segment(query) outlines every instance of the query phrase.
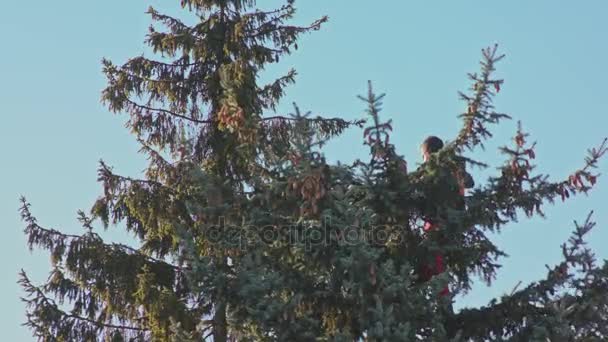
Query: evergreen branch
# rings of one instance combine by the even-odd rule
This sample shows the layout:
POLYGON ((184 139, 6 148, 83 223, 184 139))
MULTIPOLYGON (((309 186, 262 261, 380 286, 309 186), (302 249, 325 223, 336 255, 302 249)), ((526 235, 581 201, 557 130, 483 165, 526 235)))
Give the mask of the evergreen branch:
POLYGON ((598 161, 608 152, 608 139, 604 140, 597 148, 590 149, 583 166, 565 180, 554 182, 548 182, 546 174, 530 175, 534 168, 531 162, 535 157, 534 144, 527 146, 526 141, 527 134, 523 132, 520 124, 515 140, 516 144, 514 148, 502 147, 501 151, 511 157, 501 169, 502 176, 490 179, 491 183, 486 189, 476 189, 468 199, 468 209, 465 216, 465 225, 469 227, 480 224, 487 228, 498 227, 511 219, 515 219, 517 209, 523 209, 527 216, 532 216, 535 212, 543 217, 541 206, 544 200, 553 203, 555 198, 560 197, 564 201, 572 195, 580 193, 587 193, 595 184, 599 175, 591 174, 589 170, 597 167, 598 161), (588 184, 583 183, 583 178, 587 180, 588 184))
MULTIPOLYGON (((33 248, 34 244, 41 244, 46 238, 52 236, 58 238, 62 241, 71 239, 78 240, 85 239, 87 235, 96 234, 91 232, 84 235, 66 234, 51 228, 45 228, 38 224, 36 219, 31 213, 29 207, 31 206, 24 197, 21 197, 22 206, 20 208, 22 219, 28 224, 25 231, 29 238, 28 244, 31 251, 33 248)), ((109 249, 117 249, 130 252, 133 255, 142 257, 148 261, 154 263, 165 265, 177 271, 181 271, 182 267, 176 266, 143 253, 139 250, 124 244, 116 243, 108 244, 104 243, 104 246, 109 249)), ((65 246, 65 241, 61 243, 65 246)), ((51 247, 47 245, 46 247, 51 247)))
POLYGON ((259 15, 265 16, 269 16, 273 15, 293 9, 293 5, 291 4, 286 4, 288 5, 283 5, 280 7, 274 10, 266 11, 262 11, 258 9, 257 9, 253 12, 247 13, 242 16, 261 16, 259 15))
POLYGON ((274 26, 267 28, 261 28, 256 32, 254 32, 246 37, 250 38, 256 38, 260 36, 264 36, 277 31, 287 31, 302 32, 319 29, 321 25, 327 21, 328 17, 324 17, 313 22, 311 25, 302 27, 300 26, 274 26))
POLYGON ((275 110, 277 101, 282 97, 283 93, 283 88, 289 84, 295 82, 295 78, 296 72, 293 68, 287 74, 280 77, 271 83, 266 85, 262 88, 258 89, 258 93, 263 100, 265 104, 266 108, 270 108, 275 110))
POLYGON ((492 74, 495 70, 495 64, 505 57, 502 55, 497 55, 497 44, 492 48, 487 48, 482 50, 483 59, 481 63, 482 66, 481 75, 473 74, 469 74, 469 78, 474 82, 472 88, 474 92, 472 96, 468 96, 460 92, 461 98, 467 101, 467 111, 459 117, 463 117, 463 127, 450 147, 455 149, 460 152, 465 147, 471 150, 475 146, 479 144, 483 147, 482 140, 492 136, 485 126, 485 124, 490 123, 496 124, 503 118, 509 119, 509 115, 493 112, 492 97, 496 94, 489 88, 493 85, 497 93, 503 81, 501 80, 495 80, 491 78, 492 74))
POLYGON ((273 116, 271 117, 266 117, 259 119, 262 121, 280 120, 283 121, 294 121, 303 120, 311 122, 330 122, 339 123, 347 125, 352 125, 360 127, 366 122, 363 119, 359 120, 355 120, 351 121, 345 120, 341 118, 325 118, 321 117, 311 118, 299 118, 280 116, 273 116))
POLYGON ((385 96, 385 94, 376 95, 373 90, 372 82, 368 80, 368 91, 367 96, 356 96, 361 100, 367 103, 368 107, 365 112, 372 118, 373 123, 364 130, 363 135, 366 140, 364 144, 370 146, 371 158, 370 165, 371 171, 385 172, 390 167, 388 166, 396 161, 400 166, 401 172, 405 173, 406 164, 404 160, 396 154, 394 146, 390 142, 390 133, 392 130, 392 119, 385 122, 380 122, 380 113, 382 109, 382 100, 385 96))
POLYGON ((583 172, 587 171, 592 168, 596 168, 599 161, 608 151, 608 138, 604 138, 602 142, 598 147, 588 150, 589 156, 585 159, 586 165, 579 171, 583 172))
MULTIPOLYGON (((584 236, 592 230, 594 224, 591 220, 592 211, 587 217, 584 224, 580 226, 576 222, 576 229, 569 240, 569 247, 565 243, 562 248, 564 260, 549 271, 546 279, 533 283, 521 290, 502 297, 501 303, 496 304, 494 300, 488 306, 477 309, 465 309, 455 316, 454 322, 458 322, 458 328, 452 327, 452 329, 461 330, 465 336, 482 338, 492 333, 499 337, 519 333, 526 328, 525 321, 536 321, 551 317, 555 314, 552 304, 560 301, 555 296, 557 291, 561 288, 574 283, 574 275, 568 272, 568 265, 571 264, 575 266, 580 265, 583 269, 591 270, 593 257, 585 247, 584 236)), ((576 301, 580 302, 584 298, 581 294, 576 301)), ((606 275, 602 275, 607 279, 606 275)))
POLYGON ((143 62, 153 64, 157 66, 170 67, 175 68, 173 67, 185 68, 202 65, 208 62, 204 61, 199 61, 188 63, 184 63, 180 64, 161 62, 162 61, 148 59, 142 56, 138 57, 130 60, 122 66, 121 70, 127 68, 135 62, 139 63, 143 62))
POLYGON ((585 165, 568 177, 568 179, 557 184, 559 193, 562 197, 562 199, 569 198, 569 193, 574 194, 578 192, 587 193, 596 183, 597 179, 601 174, 592 174, 589 170, 597 168, 597 165, 602 157, 608 152, 608 138, 605 138, 599 146, 588 150, 588 155, 585 159, 585 165), (589 183, 587 184, 583 184, 582 177, 589 183))
MULTIPOLYGON (((156 79, 139 75, 131 72, 123 68, 121 68, 118 72, 122 74, 122 75, 126 77, 135 79, 140 82, 144 83, 145 82, 150 85, 159 84, 173 84, 178 85, 181 83, 188 83, 193 81, 189 78, 175 79, 171 79, 167 78, 163 79, 156 79)), ((184 85, 181 90, 188 90, 184 85)))
POLYGON ((53 311, 56 314, 62 317, 62 319, 57 319, 58 322, 67 319, 73 319, 91 324, 103 329, 116 329, 146 332, 150 329, 137 327, 107 323, 104 323, 74 314, 68 313, 58 308, 58 306, 53 299, 49 298, 40 288, 32 284, 31 280, 27 276, 24 270, 22 269, 19 274, 20 278, 18 282, 24 289, 28 293, 30 298, 35 297, 31 299, 21 299, 29 305, 33 305, 34 301, 53 311))
MULTIPOLYGON (((166 109, 149 107, 150 106, 141 105, 131 100, 126 99, 127 102, 136 107, 150 111, 154 111, 166 114, 182 119, 192 122, 200 124, 211 124, 215 122, 212 120, 200 120, 185 116, 166 109)), ((350 125, 360 126, 365 123, 365 120, 360 120, 348 121, 341 118, 327 118, 318 117, 314 118, 301 118, 304 120, 314 122, 335 122, 344 123, 350 125)), ((270 121, 274 120, 291 121, 296 121, 300 119, 290 117, 282 116, 273 116, 271 117, 265 117, 257 119, 257 121, 270 121)))
POLYGON ((100 167, 98 172, 100 176, 97 181, 102 181, 107 178, 112 178, 120 182, 124 182, 135 183, 152 187, 163 188, 168 190, 172 190, 172 189, 157 181, 146 179, 138 179, 130 177, 118 175, 113 173, 109 167, 102 161, 100 161, 100 167))
POLYGON ((211 120, 201 120, 186 116, 182 114, 177 113, 173 111, 162 108, 156 108, 136 103, 130 99, 126 98, 123 100, 136 108, 165 114, 181 119, 191 122, 199 124, 211 124, 215 121, 211 120))
POLYGON ((189 30, 189 26, 185 24, 180 20, 167 15, 162 14, 157 11, 150 5, 146 13, 150 15, 153 21, 158 21, 163 23, 163 24, 171 29, 173 33, 183 32, 189 30))

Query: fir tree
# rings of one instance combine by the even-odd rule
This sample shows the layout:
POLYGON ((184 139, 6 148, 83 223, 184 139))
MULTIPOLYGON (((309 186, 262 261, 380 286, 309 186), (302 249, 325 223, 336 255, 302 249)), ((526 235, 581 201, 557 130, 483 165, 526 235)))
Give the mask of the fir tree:
POLYGON ((268 116, 283 94, 283 88, 294 80, 294 71, 268 85, 258 85, 258 74, 269 64, 296 49, 298 35, 320 28, 326 17, 304 27, 286 25, 294 13, 293 1, 274 11, 253 10, 254 0, 182 0, 181 5, 200 20, 193 26, 150 9, 153 21, 165 25, 166 31, 151 27, 147 42, 161 57, 158 61, 138 56, 119 66, 103 60, 108 85, 101 95, 111 111, 128 113, 128 125, 150 160, 144 179, 124 178, 102 161, 98 173, 104 191, 88 215, 81 212, 79 218, 87 233, 73 236, 39 225, 24 198, 21 211, 30 248, 48 249, 53 267, 46 284, 34 285, 23 271, 19 280, 26 293, 27 323, 35 336, 44 341, 198 341, 211 338, 215 341, 323 341, 504 340, 604 340, 608 333, 608 264, 599 265, 583 239, 594 225, 589 216, 563 247, 564 261, 549 270, 546 278, 476 309, 451 310, 451 296, 469 291, 475 274, 491 284, 504 255, 487 236, 523 215, 543 215, 542 206, 591 190, 598 175, 592 171, 607 150, 606 142, 591 151, 582 168, 562 182, 534 172, 534 145, 520 126, 512 145, 501 148, 506 160, 498 175, 477 186, 461 205, 454 171, 465 162, 471 166, 488 167, 484 163, 461 156, 466 151, 475 152, 491 134, 491 127, 510 117, 495 111, 491 101, 504 82, 491 76, 500 58, 495 48, 484 49, 481 73, 468 75, 473 83, 469 94, 461 94, 467 109, 461 116, 464 124, 458 136, 417 170, 408 172, 406 162, 390 142, 391 124, 380 119, 382 95, 376 95, 371 86, 365 100, 369 124, 363 132, 371 159, 350 164, 328 164, 321 151, 324 144, 347 128, 364 124, 303 114, 297 106, 289 116, 268 116), (136 238, 136 247, 102 241, 93 225, 125 227, 136 238), (423 282, 418 271, 439 250, 445 256, 447 271, 423 282), (421 227, 430 216, 441 228, 424 234, 421 227), (437 295, 448 284, 450 296, 437 295))

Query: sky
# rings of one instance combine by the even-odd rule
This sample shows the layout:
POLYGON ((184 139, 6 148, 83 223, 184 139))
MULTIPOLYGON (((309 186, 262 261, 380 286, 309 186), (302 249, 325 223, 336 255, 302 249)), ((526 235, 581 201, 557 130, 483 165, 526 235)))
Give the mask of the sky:
MULTIPOLYGON (((279 108, 280 113, 290 112, 292 101, 315 114, 352 119, 362 118, 365 104, 355 97, 366 92, 367 80, 372 80, 377 91, 386 93, 383 117, 394 121, 392 141, 412 166, 420 162, 418 145, 430 133, 451 140, 461 126, 457 115, 465 109, 456 92, 468 89, 467 72, 477 72, 481 48, 497 43, 507 58, 498 64, 497 76, 506 80, 495 102, 498 111, 508 113, 515 119, 493 128, 494 135, 484 150, 470 155, 498 167, 502 160, 497 149, 513 136, 519 119, 537 142, 538 172, 551 174, 553 180, 561 180, 582 165, 587 148, 598 145, 608 133, 608 97, 606 91, 608 48, 606 42, 608 3, 600 0, 558 3, 550 0, 497 2, 481 1, 404 1, 300 0, 295 23, 305 24, 325 14, 331 19, 322 30, 303 37, 298 51, 267 71, 268 79, 295 66, 299 75, 279 108)), ((0 171, 0 226, 5 244, 0 250, 0 328, 6 341, 34 341, 27 329, 21 325, 25 320, 22 292, 16 283, 18 270, 24 268, 36 283, 45 280, 50 265, 47 253, 28 250, 18 211, 21 194, 32 203, 32 211, 42 225, 73 233, 83 232, 76 219, 77 209, 88 210, 102 190, 95 173, 100 159, 115 167, 117 173, 138 176, 146 165, 133 137, 124 126, 125 116, 112 114, 98 101, 105 82, 100 62, 104 56, 119 64, 144 53, 151 57, 143 42, 150 21, 145 12, 149 5, 172 14, 182 13, 178 1, 84 1, 65 0, 52 2, 7 1, 0 5, 0 29, 3 47, 0 56, 0 144, 3 156, 0 171)), ((608 259, 608 182, 602 177, 592 194, 546 208, 547 218, 521 219, 492 238, 510 257, 500 260, 503 266, 491 288, 478 281, 470 294, 457 299, 457 307, 485 305, 490 299, 509 292, 521 281, 523 285, 546 276, 546 266, 560 261, 560 244, 566 241, 574 227, 572 220, 583 220, 591 209, 598 224, 587 240, 599 259, 608 259)), ((328 146, 325 152, 330 160, 348 162, 367 155, 360 130, 352 130, 328 146)), ((102 234, 108 240, 128 242, 129 238, 116 227, 102 234)), ((479 184, 496 169, 473 172, 479 184)), ((608 161, 600 162, 600 172, 607 173, 608 161)), ((263 6, 279 5, 279 0, 267 0, 263 6)))

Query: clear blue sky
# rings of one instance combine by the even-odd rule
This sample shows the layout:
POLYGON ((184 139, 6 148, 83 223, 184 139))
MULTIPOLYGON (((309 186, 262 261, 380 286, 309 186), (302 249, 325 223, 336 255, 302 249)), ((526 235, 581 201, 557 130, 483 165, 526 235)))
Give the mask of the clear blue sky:
MULTIPOLYGON (((498 42, 507 57, 499 66, 498 74, 507 80, 496 102, 498 109, 520 119, 537 140, 539 169, 561 179, 581 165, 586 149, 599 143, 608 133, 607 65, 608 47, 606 42, 608 3, 602 0, 558 3, 549 0, 496 2, 480 1, 398 1, 318 0, 299 2, 299 24, 325 14, 331 17, 324 29, 303 39, 297 54, 283 60, 271 73, 295 67, 299 70, 298 83, 291 88, 280 111, 291 110, 290 102, 297 101, 304 110, 359 119, 364 107, 354 96, 365 92, 367 79, 373 80, 378 90, 387 92, 384 115, 395 120, 393 141, 411 164, 419 162, 418 145, 425 136, 433 133, 450 139, 460 127, 456 115, 464 109, 456 94, 467 87, 466 71, 477 71, 481 48, 498 42)), ((1 271, 0 290, 0 325, 4 341, 31 341, 30 333, 20 325, 24 320, 24 309, 18 297, 23 294, 16 283, 18 270, 23 267, 36 280, 44 280, 49 265, 47 254, 27 251, 17 210, 21 193, 33 203, 32 210, 42 224, 73 232, 82 231, 76 220, 77 209, 88 209, 102 189, 96 181, 97 162, 101 157, 123 174, 137 175, 145 165, 134 141, 123 126, 124 116, 111 115, 98 101, 104 82, 99 60, 105 56, 118 63, 146 51, 142 42, 150 19, 144 13, 150 3, 175 14, 179 1, 88 1, 65 0, 52 2, 4 2, 0 8, 0 29, 3 47, 0 56, 0 143, 3 153, 0 181, 0 223, 6 245, 0 248, 1 271)), ((596 209, 597 229, 589 237, 598 257, 607 258, 608 228, 608 181, 602 177, 592 195, 548 208, 548 219, 520 220, 494 239, 509 255, 492 289, 480 283, 469 296, 459 299, 458 305, 479 305, 512 289, 520 280, 526 283, 545 276, 545 265, 559 261, 560 245, 573 229, 572 219, 582 220, 590 209, 596 209)), ((329 158, 347 161, 365 154, 360 131, 352 131, 327 149, 329 158)), ((498 164, 496 146, 511 137, 516 127, 515 121, 500 125, 486 152, 475 155, 498 164)), ((110 239, 129 240, 115 229, 104 235, 110 239)), ((600 168, 607 174, 608 162, 603 161, 600 168)))

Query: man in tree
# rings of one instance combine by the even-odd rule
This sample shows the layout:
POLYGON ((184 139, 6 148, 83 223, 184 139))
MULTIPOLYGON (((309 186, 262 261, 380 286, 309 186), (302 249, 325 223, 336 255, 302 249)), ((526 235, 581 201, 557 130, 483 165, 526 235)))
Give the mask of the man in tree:
MULTIPOLYGON (((430 160, 432 154, 439 152, 444 146, 443 140, 435 136, 428 136, 421 145, 421 153, 423 158, 423 162, 426 163, 430 160)), ((471 188, 474 186, 474 182, 471 176, 466 172, 464 163, 459 161, 457 169, 452 171, 456 179, 460 196, 464 196, 467 188, 471 188)), ((435 255, 435 260, 434 265, 424 265, 421 274, 421 279, 424 281, 428 281, 432 276, 440 274, 445 271, 443 256, 440 252, 435 255)), ((425 217, 424 231, 428 232, 437 228, 437 225, 434 218, 425 217)), ((464 200, 462 201, 458 200, 455 206, 455 209, 464 210, 464 200)), ((449 292, 447 285, 440 293, 441 296, 447 295, 449 292)))
MULTIPOLYGON (((430 158, 431 154, 435 153, 442 149, 444 145, 443 141, 439 138, 435 136, 428 136, 424 141, 421 146, 421 151, 423 158, 423 162, 427 162, 430 158)), ((461 195, 464 197, 465 189, 474 187, 474 182, 470 174, 467 173, 465 169, 466 165, 462 162, 460 170, 456 170, 456 174, 458 181, 461 195)))
POLYGON ((588 219, 563 248, 564 261, 549 272, 547 278, 483 307, 453 312, 441 297, 429 298, 425 287, 412 285, 412 267, 435 263, 431 260, 420 261, 420 255, 448 257, 454 294, 467 293, 475 273, 491 284, 504 254, 486 235, 516 220, 519 211, 531 217, 547 203, 591 190, 598 175, 591 172, 608 149, 608 140, 591 152, 583 167, 565 181, 549 182, 547 176, 533 173, 534 145, 525 144, 526 135, 520 128, 514 146, 500 149, 507 157, 497 175, 467 199, 466 212, 458 176, 464 169, 460 152, 474 149, 491 136, 487 127, 509 116, 495 112, 491 103, 503 80, 493 79, 494 64, 502 58, 494 48, 483 49, 482 72, 470 74, 472 94, 461 94, 467 105, 462 129, 449 147, 430 138, 424 164, 417 172, 404 174, 405 164, 389 140, 393 126, 379 117, 383 95, 374 94, 371 84, 365 101, 371 122, 363 132, 371 157, 369 162, 357 161, 354 165, 328 164, 320 146, 360 122, 302 115, 296 106, 294 116, 273 115, 286 86, 294 80, 295 70, 268 84, 259 84, 259 72, 297 48, 297 37, 320 27, 325 17, 303 27, 286 23, 295 15, 294 0, 275 10, 259 11, 252 0, 181 0, 181 6, 201 20, 193 26, 150 8, 154 23, 146 40, 158 58, 138 56, 121 65, 103 61, 108 83, 101 97, 111 111, 129 114, 128 126, 150 161, 142 180, 120 175, 102 161, 98 177, 104 191, 91 209, 92 218, 81 212, 79 218, 85 232, 79 236, 40 226, 25 198, 21 208, 29 248, 48 250, 52 264, 48 280, 38 286, 22 271, 19 281, 25 292, 27 326, 39 341, 206 341, 353 341, 365 337, 365 341, 481 341, 485 340, 536 341, 605 341, 608 311, 608 263, 600 269, 582 237, 594 226, 588 219), (316 233, 323 224, 334 236, 368 236, 371 227, 386 227, 390 238, 376 245, 357 238, 351 243, 319 243, 316 233), (133 234, 135 247, 104 241, 92 224, 99 221, 104 228, 118 226, 133 234), (258 242, 265 228, 293 227, 293 223, 304 235, 299 243, 285 243, 278 233, 272 243, 258 242), (419 235, 394 223, 401 222, 417 227, 419 217, 438 227, 427 232, 426 242, 443 250, 418 253, 419 235), (239 226, 238 236, 248 238, 235 249, 234 228, 239 226))

